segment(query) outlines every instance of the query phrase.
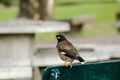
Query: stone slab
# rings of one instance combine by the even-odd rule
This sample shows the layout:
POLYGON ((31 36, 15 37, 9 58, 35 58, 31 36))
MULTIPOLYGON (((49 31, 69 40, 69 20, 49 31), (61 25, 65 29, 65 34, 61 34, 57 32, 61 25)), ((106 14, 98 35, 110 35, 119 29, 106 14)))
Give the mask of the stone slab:
POLYGON ((1 80, 6 79, 14 79, 27 78, 31 78, 32 76, 32 68, 30 67, 0 67, 0 79, 3 79, 1 80))
POLYGON ((38 33, 53 32, 62 32, 69 31, 70 30, 70 26, 69 23, 65 22, 51 21, 38 21, 24 20, 23 21, 21 20, 17 21, 12 21, 4 22, 0 22, 0 34, 13 34, 17 33, 15 34, 19 33, 17 34, 24 33, 38 33))

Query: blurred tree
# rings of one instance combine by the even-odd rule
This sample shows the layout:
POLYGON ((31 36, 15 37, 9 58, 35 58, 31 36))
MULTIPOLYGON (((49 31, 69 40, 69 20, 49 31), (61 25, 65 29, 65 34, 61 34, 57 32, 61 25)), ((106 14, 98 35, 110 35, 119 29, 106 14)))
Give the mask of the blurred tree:
POLYGON ((6 6, 10 6, 11 4, 11 0, 0 0, 0 3, 4 4, 6 6))
POLYGON ((20 10, 19 17, 25 17, 33 19, 38 19, 47 20, 45 19, 49 20, 53 19, 54 5, 54 0, 20 0, 20 10))

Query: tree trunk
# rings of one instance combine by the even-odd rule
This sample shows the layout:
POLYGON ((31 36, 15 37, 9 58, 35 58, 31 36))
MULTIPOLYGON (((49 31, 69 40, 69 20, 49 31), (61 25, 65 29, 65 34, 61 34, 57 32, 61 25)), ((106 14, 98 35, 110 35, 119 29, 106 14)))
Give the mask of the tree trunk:
POLYGON ((45 19, 49 20, 53 19, 54 5, 54 0, 20 0, 20 10, 19 17, 25 17, 33 19, 38 19, 47 20, 45 19))

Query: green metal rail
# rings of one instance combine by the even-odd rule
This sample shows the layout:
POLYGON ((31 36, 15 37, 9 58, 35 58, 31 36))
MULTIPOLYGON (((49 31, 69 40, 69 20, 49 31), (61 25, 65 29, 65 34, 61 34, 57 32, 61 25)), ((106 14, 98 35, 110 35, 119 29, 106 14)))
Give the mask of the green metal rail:
POLYGON ((112 61, 110 62, 99 62, 93 63, 79 64, 75 64, 72 68, 68 67, 62 66, 49 67, 45 69, 43 75, 43 79, 41 80, 120 80, 120 61, 112 61))

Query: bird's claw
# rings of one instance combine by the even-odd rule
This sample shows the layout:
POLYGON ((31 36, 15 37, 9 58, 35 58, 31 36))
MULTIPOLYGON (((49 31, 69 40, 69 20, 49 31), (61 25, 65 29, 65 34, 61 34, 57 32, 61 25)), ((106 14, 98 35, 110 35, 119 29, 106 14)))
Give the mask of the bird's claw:
POLYGON ((72 68, 72 64, 68 65, 71 67, 69 68, 72 68))
POLYGON ((72 63, 70 62, 66 62, 63 64, 67 67, 73 68, 72 67, 72 63))

